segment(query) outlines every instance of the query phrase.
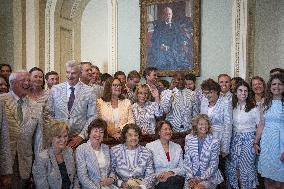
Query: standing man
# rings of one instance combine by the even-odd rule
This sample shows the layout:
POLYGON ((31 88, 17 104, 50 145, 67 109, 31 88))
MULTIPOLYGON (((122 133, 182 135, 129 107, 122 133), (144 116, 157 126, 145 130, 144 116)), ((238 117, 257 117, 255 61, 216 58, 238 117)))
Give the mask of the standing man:
POLYGON ((51 89, 52 86, 55 85, 59 84, 59 77, 58 73, 54 71, 49 71, 51 72, 47 72, 45 75, 46 82, 49 90, 50 89, 51 89))
POLYGON ((49 118, 64 121, 69 125, 69 140, 68 145, 74 149, 80 144, 82 143, 83 139, 87 139, 87 129, 91 121, 96 118, 96 97, 95 92, 93 88, 82 83, 79 79, 81 75, 81 70, 80 65, 76 60, 71 60, 66 63, 66 81, 54 86, 50 91, 46 108, 45 113, 45 121, 48 122, 49 118))
POLYGON ((7 124, 9 128, 10 145, 11 157, 11 161, 13 165, 12 184, 12 188, 29 188, 30 182, 33 156, 40 152, 35 152, 33 146, 35 143, 34 139, 34 135, 36 128, 41 128, 42 113, 41 115, 42 110, 41 106, 27 97, 29 86, 30 78, 30 74, 25 71, 17 71, 19 72, 12 73, 9 78, 10 88, 10 92, 0 95, 0 101, 4 102, 5 106, 5 113, 7 120, 7 124))
POLYGON ((126 83, 123 91, 122 92, 125 97, 130 100, 132 104, 137 101, 136 100, 134 93, 136 89, 136 87, 139 83, 141 78, 140 74, 135 70, 132 71, 128 73, 128 74, 126 83))
POLYGON ((191 123, 192 117, 198 113, 197 101, 196 101, 194 92, 186 88, 185 87, 185 78, 183 73, 179 72, 177 72, 173 77, 174 79, 177 83, 176 87, 171 90, 171 89, 164 90, 161 94, 161 106, 163 110, 164 113, 166 113, 166 120, 167 120, 172 124, 174 132, 185 132, 190 130, 191 128, 191 123))
POLYGON ((89 85, 94 88, 96 95, 97 99, 101 98, 103 96, 103 92, 104 88, 102 84, 101 78, 101 74, 99 68, 97 66, 93 65, 91 66, 92 70, 92 78, 89 85))
POLYGON ((80 65, 81 69, 81 73, 80 80, 81 82, 87 85, 89 85, 91 80, 92 80, 92 66, 91 68, 92 64, 89 62, 81 62, 80 65))
POLYGON ((91 66, 92 70, 92 75, 91 84, 94 85, 100 85, 100 86, 102 85, 101 80, 101 76, 100 69, 95 65, 93 65, 91 66))
POLYGON ((220 96, 221 96, 227 100, 231 102, 232 100, 232 93, 230 92, 231 86, 231 77, 229 75, 225 74, 220 74, 218 77, 218 82, 221 88, 221 91, 220 96))

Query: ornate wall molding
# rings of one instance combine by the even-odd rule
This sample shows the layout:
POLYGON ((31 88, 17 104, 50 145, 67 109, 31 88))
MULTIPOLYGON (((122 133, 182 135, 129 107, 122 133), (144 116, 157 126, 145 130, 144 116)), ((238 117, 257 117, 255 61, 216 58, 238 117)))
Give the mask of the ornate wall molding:
POLYGON ((232 13, 232 44, 231 57, 232 71, 232 75, 241 77, 245 79, 249 79, 253 75, 254 53, 254 30, 255 0, 234 0, 233 4, 232 13))
POLYGON ((108 20, 110 20, 110 22, 108 24, 108 33, 108 73, 113 74, 117 71, 118 67, 117 62, 117 25, 118 27, 117 22, 117 0, 109 0, 108 3, 108 20))

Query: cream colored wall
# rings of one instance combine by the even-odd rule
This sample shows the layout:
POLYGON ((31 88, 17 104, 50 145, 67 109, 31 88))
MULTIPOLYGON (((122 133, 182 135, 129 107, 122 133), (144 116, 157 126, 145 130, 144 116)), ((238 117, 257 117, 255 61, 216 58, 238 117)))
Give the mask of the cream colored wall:
POLYGON ((90 61, 94 63, 99 67, 102 72, 108 72, 108 42, 107 44, 108 38, 107 34, 108 32, 108 22, 107 20, 108 16, 107 1, 95 0, 91 0, 87 5, 84 11, 82 16, 81 27, 81 61, 90 61))
POLYGON ((255 35, 255 70, 254 74, 261 76, 267 81, 269 77, 269 70, 276 67, 280 67, 284 69, 284 0, 275 0, 271 1, 267 0, 256 0, 255 35))
POLYGON ((14 46, 13 31, 13 1, 9 0, 5 0, 2 2, 1 0, 0 7, 0 64, 2 63, 6 63, 11 64, 13 68, 14 66, 14 54, 13 50, 14 46))

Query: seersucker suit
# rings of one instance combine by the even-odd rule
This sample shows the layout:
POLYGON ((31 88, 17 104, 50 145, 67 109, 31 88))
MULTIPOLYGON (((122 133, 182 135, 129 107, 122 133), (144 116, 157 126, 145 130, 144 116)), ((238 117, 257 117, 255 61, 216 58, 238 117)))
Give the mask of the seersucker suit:
MULTIPOLYGON (((91 121, 93 121, 96 117, 96 97, 94 89, 91 87, 86 85, 79 81, 78 84, 78 89, 75 90, 75 99, 72 107, 70 113, 68 110, 68 103, 69 99, 67 95, 67 81, 60 84, 53 86, 49 93, 47 104, 44 113, 45 124, 48 125, 49 118, 57 120, 64 121, 69 125, 69 135, 71 136, 79 134, 83 139, 87 138, 87 129, 91 121)), ((43 132, 46 133, 46 131, 43 132)))
POLYGON ((209 181, 215 184, 220 184, 223 180, 222 175, 218 169, 219 159, 219 143, 217 139, 216 139, 211 135, 207 135, 202 146, 201 152, 199 156, 198 147, 198 137, 194 135, 190 134, 186 136, 185 141, 184 167, 186 175, 186 185, 190 178, 194 178, 198 171, 199 169, 201 174, 200 177, 202 180, 209 181))
POLYGON ((34 152, 33 148, 34 142, 34 134, 36 129, 42 127, 42 107, 35 102, 31 100, 26 97, 23 98, 24 103, 23 104, 23 120, 21 124, 19 118, 17 111, 17 96, 11 91, 11 92, 0 95, 0 101, 4 101, 5 105, 5 111, 8 124, 9 128, 10 146, 12 161, 13 164, 17 156, 19 168, 19 171, 21 179, 28 179, 31 174, 33 155, 40 152, 34 152))
POLYGON ((115 177, 115 175, 111 172, 111 168, 110 151, 108 146, 104 144, 101 144, 101 149, 105 157, 106 166, 105 169, 101 170, 100 169, 99 165, 98 160, 95 153, 90 141, 88 141, 88 142, 81 145, 76 149, 76 153, 77 171, 78 176, 82 189, 87 189, 100 188, 100 180, 106 177, 115 177))
POLYGON ((13 170, 12 169, 12 160, 11 156, 10 143, 9 130, 6 117, 4 102, 0 102, 0 176, 3 175, 7 175, 12 174, 13 170))
POLYGON ((146 147, 138 145, 138 146, 135 150, 135 155, 134 162, 130 162, 126 152, 127 148, 125 144, 120 144, 111 148, 111 152, 112 168, 118 179, 123 181, 126 182, 129 178, 134 178, 142 180, 147 188, 152 188, 154 185, 155 179, 153 165, 153 157, 151 152, 146 147))
MULTIPOLYGON (((33 176, 35 183, 37 189, 61 189, 62 184, 62 180, 61 175, 58 164, 56 160, 55 153, 53 147, 49 147, 48 149, 44 150, 39 154, 39 158, 34 162, 33 169, 33 176)), ((80 189, 77 176, 76 172, 75 161, 72 149, 67 147, 62 151, 64 161, 67 171, 71 184, 70 189, 80 189)))

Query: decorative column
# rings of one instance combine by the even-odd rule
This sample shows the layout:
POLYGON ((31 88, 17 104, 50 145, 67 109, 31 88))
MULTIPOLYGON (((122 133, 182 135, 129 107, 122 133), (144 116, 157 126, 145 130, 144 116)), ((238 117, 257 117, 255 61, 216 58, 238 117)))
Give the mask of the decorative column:
POLYGON ((232 71, 231 75, 235 77, 238 76, 247 79, 248 75, 248 70, 249 66, 248 61, 249 63, 248 48, 248 1, 250 0, 234 0, 233 2, 232 13, 232 40, 231 57, 232 71))

